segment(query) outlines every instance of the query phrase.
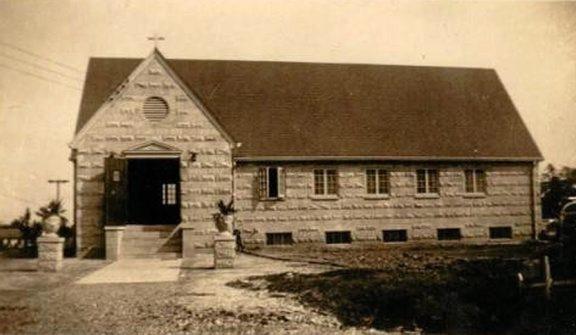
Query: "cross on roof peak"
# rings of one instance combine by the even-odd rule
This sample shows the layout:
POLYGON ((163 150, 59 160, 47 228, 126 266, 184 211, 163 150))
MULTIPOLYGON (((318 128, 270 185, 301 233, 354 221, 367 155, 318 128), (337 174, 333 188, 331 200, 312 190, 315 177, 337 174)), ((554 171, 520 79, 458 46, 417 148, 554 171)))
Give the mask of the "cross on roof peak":
POLYGON ((158 36, 157 34, 154 34, 154 35, 147 38, 149 41, 153 41, 154 43, 154 48, 157 49, 158 47, 158 42, 163 41, 166 39, 162 36, 158 36))

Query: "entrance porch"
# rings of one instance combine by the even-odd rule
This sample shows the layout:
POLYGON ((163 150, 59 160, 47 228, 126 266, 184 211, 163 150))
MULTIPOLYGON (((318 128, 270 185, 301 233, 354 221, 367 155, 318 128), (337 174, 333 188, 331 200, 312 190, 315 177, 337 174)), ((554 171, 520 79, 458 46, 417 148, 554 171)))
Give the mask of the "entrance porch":
POLYGON ((181 219, 180 175, 180 152, 175 150, 168 150, 155 144, 149 144, 133 150, 124 151, 121 157, 110 156, 106 158, 105 171, 105 226, 106 258, 115 260, 125 258, 156 258, 169 259, 180 258, 182 254, 182 233, 179 226, 181 219))

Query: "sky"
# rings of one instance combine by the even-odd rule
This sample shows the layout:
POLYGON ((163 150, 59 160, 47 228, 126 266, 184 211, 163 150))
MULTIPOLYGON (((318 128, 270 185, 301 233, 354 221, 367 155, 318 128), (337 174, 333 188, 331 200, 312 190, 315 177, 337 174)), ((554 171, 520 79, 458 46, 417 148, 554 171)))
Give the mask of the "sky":
MULTIPOLYGON (((310 0, 306 1, 252 0, 132 0, 99 1, 89 0, 0 0, 0 221, 9 222, 29 207, 34 210, 55 197, 55 189, 47 179, 72 179, 72 164, 68 159, 81 96, 85 70, 90 57, 146 57, 154 45, 146 38, 155 34, 166 38, 158 47, 167 58, 288 61, 392 64, 495 68, 545 158, 544 164, 576 166, 576 2, 428 1, 310 0)), ((62 195, 66 207, 71 210, 72 183, 63 186, 62 195)))

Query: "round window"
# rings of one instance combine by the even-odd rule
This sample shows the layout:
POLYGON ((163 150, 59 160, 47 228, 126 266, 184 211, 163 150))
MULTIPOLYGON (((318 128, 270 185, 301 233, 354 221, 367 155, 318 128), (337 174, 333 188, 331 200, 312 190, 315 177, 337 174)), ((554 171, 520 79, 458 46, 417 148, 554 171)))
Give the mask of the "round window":
POLYGON ((156 122, 164 119, 168 115, 169 109, 167 102, 163 99, 158 97, 151 97, 146 99, 143 105, 143 113, 146 119, 150 121, 156 122))

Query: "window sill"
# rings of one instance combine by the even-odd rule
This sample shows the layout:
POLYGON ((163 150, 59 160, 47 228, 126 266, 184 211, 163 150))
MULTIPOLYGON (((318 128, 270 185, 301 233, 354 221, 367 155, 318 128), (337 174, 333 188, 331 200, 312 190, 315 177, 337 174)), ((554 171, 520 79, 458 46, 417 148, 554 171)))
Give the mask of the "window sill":
POLYGON ((388 194, 367 194, 363 196, 364 199, 369 200, 382 200, 389 199, 390 197, 390 195, 388 194))
POLYGON ((436 199, 440 198, 440 195, 436 193, 417 193, 415 196, 416 199, 436 199))
POLYGON ((461 195, 465 198, 485 198, 486 196, 486 194, 484 193, 464 193, 461 195))
POLYGON ((309 197, 313 200, 337 200, 341 198, 337 195, 312 195, 309 197))
POLYGON ((389 245, 398 245, 405 244, 409 241, 406 240, 404 241, 382 241, 384 244, 389 245))

